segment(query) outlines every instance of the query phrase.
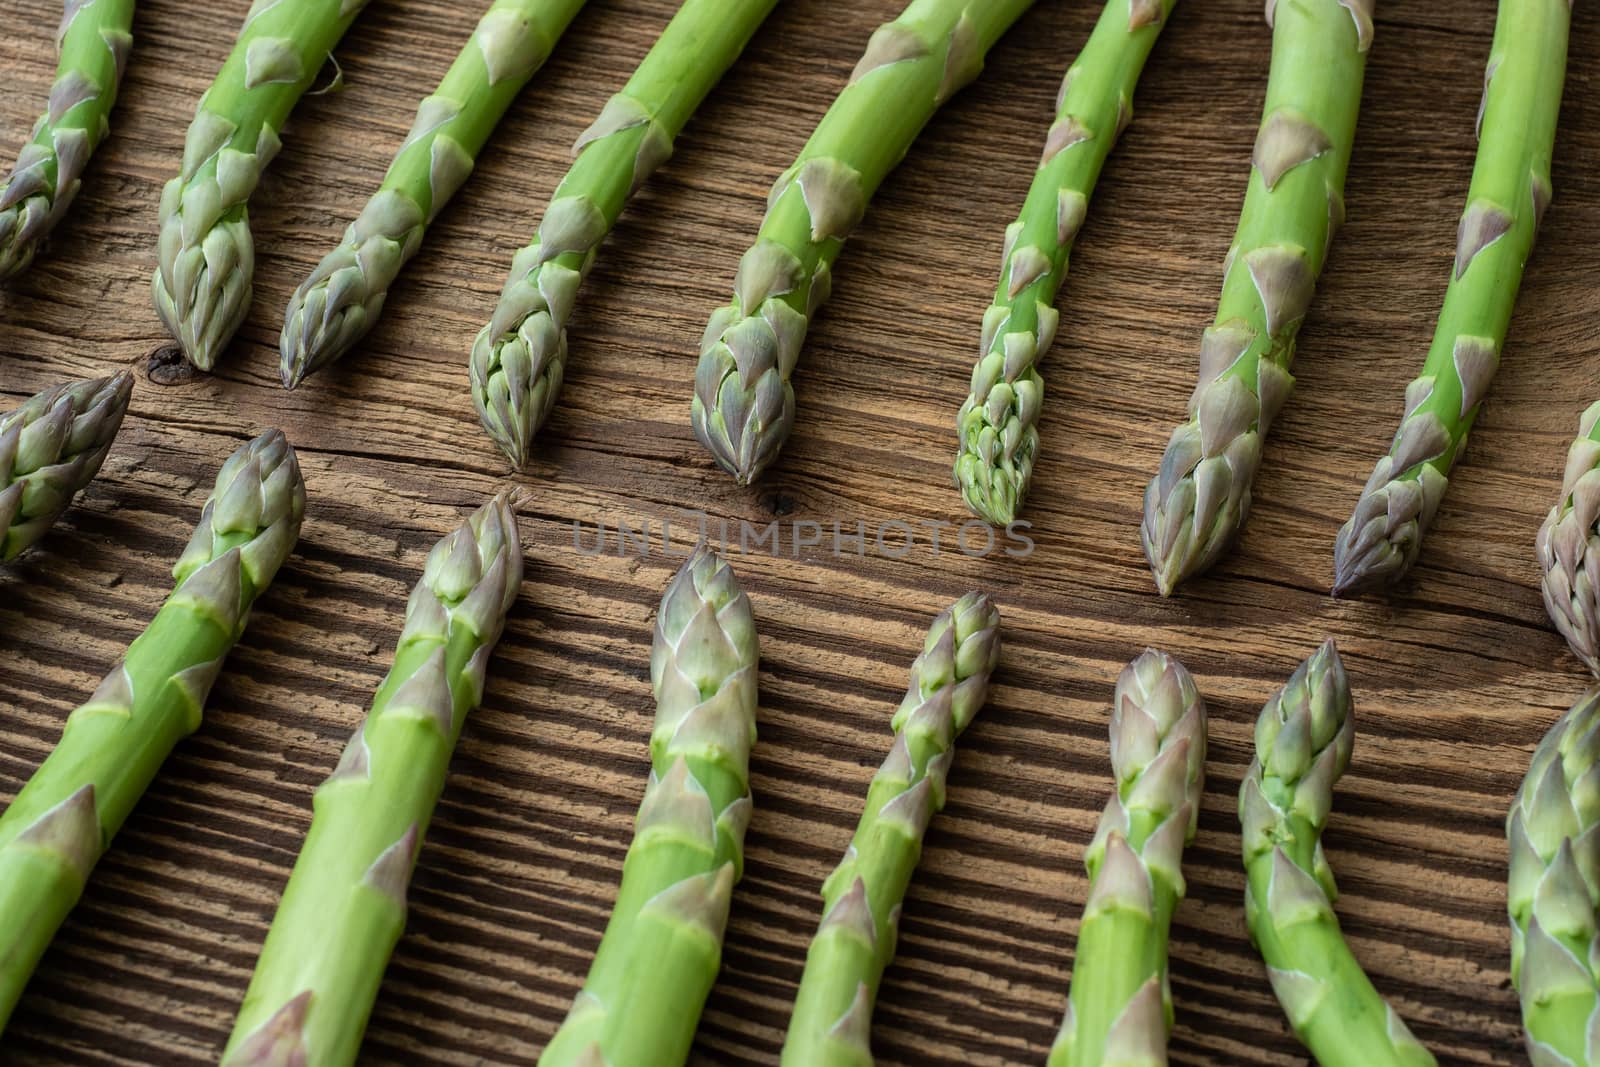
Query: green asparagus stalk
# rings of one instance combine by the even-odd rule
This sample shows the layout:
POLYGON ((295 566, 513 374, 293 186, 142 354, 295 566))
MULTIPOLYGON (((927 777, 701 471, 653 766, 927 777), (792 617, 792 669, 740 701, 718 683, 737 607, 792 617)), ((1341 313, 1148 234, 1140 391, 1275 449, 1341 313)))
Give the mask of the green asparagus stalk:
POLYGON ((1600 676, 1600 401, 1583 412, 1578 436, 1569 449, 1560 500, 1552 508, 1538 534, 1536 547, 1542 574, 1541 586, 1548 614, 1575 654, 1596 674, 1600 676))
POLYGON ((1319 840, 1331 809, 1333 788, 1348 766, 1355 736, 1351 696, 1343 665, 1331 639, 1299 667, 1288 682, 1263 708, 1255 729, 1255 754, 1240 790, 1239 808, 1246 875, 1246 917, 1250 933, 1267 966, 1269 980, 1293 1030, 1322 1067, 1433 1067, 1435 1061, 1375 989, 1344 941, 1333 908, 1337 888, 1319 840))
POLYGON ((40 117, 9 178, 0 187, 0 282, 26 271, 44 239, 65 214, 81 185, 81 175, 91 155, 109 133, 109 117, 132 43, 130 31, 135 0, 68 0, 57 33, 59 61, 46 112, 40 117))
POLYGON ((1234 241, 1226 259, 1222 292, 1214 325, 1204 331, 1199 358, 1199 382, 1189 402, 1189 421, 1174 430, 1157 475, 1147 487, 1141 538, 1158 587, 1165 596, 1184 580, 1208 568, 1223 555, 1245 523, 1264 436, 1292 387, 1291 364, 1297 332, 1307 311, 1334 233, 1344 216, 1343 185, 1354 137, 1366 57, 1373 35, 1372 0, 1312 0, 1280 5, 1268 0, 1268 22, 1274 23, 1272 60, 1263 118, 1252 154, 1252 172, 1234 241))
POLYGON ((831 292, 831 266, 878 187, 940 105, 977 75, 992 44, 1031 4, 1031 0, 913 0, 896 19, 876 29, 847 86, 840 92, 793 165, 775 182, 756 242, 743 256, 735 279, 733 300, 713 313, 703 339, 690 415, 695 433, 720 465, 747 486, 773 461, 792 429, 796 405, 791 380, 811 317, 831 292))
POLYGON ((1206 742, 1206 709, 1191 676, 1182 665, 1162 652, 1148 650, 1124 669, 1116 685, 1110 728, 1111 756, 1116 786, 1085 857, 1091 885, 1080 930, 1067 1013, 1048 1061, 1050 1067, 1080 1067, 1164 1063, 1172 1013, 1167 977, 1167 938, 1172 915, 1186 888, 1181 868, 1183 850, 1195 834, 1203 783, 1206 742))
POLYGON ((0 818, 0 1031, 49 942, 79 898, 91 870, 177 742, 198 728, 206 698, 227 654, 243 633, 251 604, 269 584, 297 541, 304 505, 304 486, 294 453, 280 431, 269 431, 239 449, 223 466, 190 541, 174 567, 175 589, 141 636, 128 649, 124 661, 68 719, 59 743, 0 818))
POLYGON ((414 123, 376 194, 346 231, 342 243, 324 258, 290 298, 280 338, 281 374, 285 388, 294 388, 308 375, 342 357, 377 323, 390 287, 421 246, 427 227, 470 175, 480 151, 516 96, 546 60, 585 0, 495 0, 435 92, 421 102, 414 123))
POLYGON ((686 1062, 703 1005, 717 975, 733 886, 742 874, 744 833, 751 813, 748 762, 756 731, 758 642, 750 603, 727 564, 702 547, 685 563, 665 592, 654 627, 650 674, 658 708, 650 744, 652 768, 626 858, 617 900, 583 988, 539 1062, 540 1067, 672 1067, 686 1062))
POLYGON ((1565 714, 1542 739, 1507 818, 1510 861, 1507 909, 1511 923, 1512 979, 1519 991, 1529 1059, 1537 1067, 1568 1067, 1600 1063, 1600 925, 1596 925, 1600 896, 1600 739, 1600 690, 1592 690, 1565 714))
POLYGON ((155 308, 187 357, 200 370, 210 370, 246 316, 251 301, 255 261, 246 205, 264 170, 280 148, 279 130, 367 0, 254 0, 232 52, 200 102, 187 134, 181 173, 166 184, 161 197, 157 268, 152 279, 155 308))
POLYGON ((871 1016, 882 975, 893 957, 902 902, 920 855, 924 833, 933 815, 943 807, 954 743, 984 704, 1000 650, 999 613, 986 596, 968 592, 937 617, 911 670, 909 688, 891 722, 896 737, 884 762, 869 786, 865 808, 845 857, 823 884, 823 917, 809 950, 781 1058, 785 1067, 841 1067, 871 1064, 871 1016))
POLYGON ((122 423, 132 391, 133 376, 127 370, 109 377, 66 383, 37 394, 0 419, 0 562, 10 561, 41 538, 97 474, 122 423))
POLYGON ((1039 444, 1037 424, 1042 404, 1043 381, 1036 367, 1054 339, 1059 316, 1053 303, 1066 276, 1070 250, 1083 221, 1102 166, 1132 114, 1131 99, 1146 60, 1176 0, 1109 0, 1086 46, 1065 74, 1043 155, 1018 219, 1008 227, 999 288, 984 318, 979 359, 973 371, 971 389, 956 422, 960 442, 954 478, 969 508, 982 519, 1003 527, 1015 521, 1030 483, 1039 444))
POLYGON ((1407 388, 1404 415, 1388 454, 1379 460, 1336 543, 1334 595, 1365 591, 1398 581, 1416 563, 1424 537, 1447 488, 1449 472, 1460 454, 1497 368, 1526 261, 1532 250, 1540 218, 1551 198, 1550 168, 1565 71, 1570 9, 1565 0, 1502 0, 1485 78, 1477 157, 1458 233, 1455 261, 1429 353, 1419 376, 1407 388))
POLYGON ((534 241, 517 252, 493 318, 476 337, 470 361, 472 394, 486 432, 517 467, 527 464, 534 438, 554 408, 561 389, 567 354, 566 326, 583 279, 630 197, 671 153, 677 135, 774 6, 777 0, 686 0, 621 91, 612 97, 573 147, 577 157, 547 206, 534 241))
POLYGON ((468 714, 481 702, 489 660, 522 581, 522 554, 515 518, 504 496, 487 503, 433 548, 410 598, 391 670, 378 689, 366 721, 355 731, 335 769, 313 795, 313 821, 266 939, 222 1063, 230 1067, 302 1064, 329 1067, 353 1064, 387 963, 405 925, 407 889, 424 834, 445 783, 450 757, 468 714))

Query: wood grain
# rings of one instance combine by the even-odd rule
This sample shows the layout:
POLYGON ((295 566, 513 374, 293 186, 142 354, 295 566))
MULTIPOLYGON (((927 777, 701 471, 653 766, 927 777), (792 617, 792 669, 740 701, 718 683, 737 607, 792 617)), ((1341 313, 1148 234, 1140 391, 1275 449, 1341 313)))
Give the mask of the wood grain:
MULTIPOLYGON (((756 551, 736 561, 763 625, 762 717, 747 875, 736 896, 723 972, 699 1032, 698 1063, 775 1063, 824 876, 846 843, 920 633, 942 604, 973 585, 994 590, 1005 609, 1005 657, 992 704, 967 735, 908 905, 873 1036, 884 1065, 1039 1063, 1061 1015, 1085 886, 1080 859, 1107 791, 1106 706, 1117 669, 1147 644, 1167 648, 1193 669, 1212 708, 1210 779, 1172 944, 1175 1064, 1303 1064, 1244 933, 1234 800, 1260 703, 1325 634, 1339 638, 1358 692, 1359 736, 1326 842, 1343 890, 1338 910, 1357 954, 1443 1065, 1521 1061, 1505 939, 1503 816, 1534 742, 1585 683, 1539 606, 1531 546, 1580 408, 1596 396, 1592 278, 1600 264, 1600 131, 1590 119, 1600 18, 1579 3, 1549 212, 1492 397, 1414 577, 1387 601, 1330 601, 1332 539, 1390 434, 1432 331, 1474 153, 1472 126, 1495 5, 1394 5, 1380 11, 1342 231, 1301 341, 1298 388, 1269 441, 1249 531, 1235 556, 1170 603, 1155 596, 1137 542, 1140 495, 1188 394, 1240 199, 1267 70, 1269 37, 1255 0, 1181 4, 1140 88, 1137 120, 1108 165, 1066 283, 1031 511, 1033 554, 975 559, 920 543, 907 555, 756 551)), ((703 513, 736 521, 961 522, 949 475, 953 429, 1007 224, 1025 191, 1059 75, 1094 23, 1092 3, 1042 3, 994 50, 987 73, 948 106, 887 184, 843 257, 798 376, 799 428, 774 472, 748 493, 715 470, 687 427, 697 340, 758 223, 764 196, 894 4, 787 0, 611 236, 581 298, 564 401, 522 486, 529 575, 422 855, 409 930, 389 970, 364 1049, 369 1064, 532 1065, 579 985, 607 915, 645 778, 648 619, 673 565, 658 538, 646 559, 578 553, 572 526, 703 513)), ((355 355, 293 394, 278 387, 275 344, 285 299, 371 192, 421 96, 443 72, 473 17, 451 0, 375 2, 338 51, 348 89, 304 101, 250 210, 260 256, 255 310, 217 375, 166 388, 142 378, 115 454, 57 532, 0 580, 0 802, 14 795, 80 702, 151 615, 219 460, 262 426, 280 425, 298 446, 312 494, 303 538, 216 686, 203 729, 180 747, 104 860, 6 1032, 6 1063, 105 1065, 214 1063, 309 818, 309 801, 387 666, 405 595, 431 542, 508 477, 471 413, 464 353, 567 162, 567 146, 642 55, 672 9, 671 0, 593 0, 493 141, 477 173, 397 287, 384 322, 355 355)), ((164 336, 148 301, 159 187, 178 164, 185 124, 248 4, 144 0, 116 127, 49 255, 0 301, 0 387, 7 404, 63 377, 145 364, 164 336)), ((18 145, 49 85, 56 0, 4 0, 0 144, 18 145)))

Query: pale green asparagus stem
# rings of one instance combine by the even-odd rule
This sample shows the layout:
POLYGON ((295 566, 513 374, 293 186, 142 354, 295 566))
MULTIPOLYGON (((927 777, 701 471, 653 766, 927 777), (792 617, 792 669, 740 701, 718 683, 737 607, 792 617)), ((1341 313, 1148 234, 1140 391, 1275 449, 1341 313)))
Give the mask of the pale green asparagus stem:
POLYGON ((1007 27, 1031 5, 1031 0, 913 0, 896 19, 876 29, 847 86, 840 92, 793 165, 775 182, 756 243, 744 254, 734 284, 734 300, 713 313, 703 339, 691 409, 693 430, 718 463, 742 484, 750 484, 774 459, 793 428, 795 403, 791 379, 812 316, 830 293, 832 265, 878 187, 940 105, 978 74, 988 51, 1007 27))
POLYGON ((1272 61, 1263 116, 1253 151, 1251 175, 1236 234, 1225 264, 1222 292, 1214 325, 1204 332, 1199 357, 1199 382, 1189 402, 1189 420, 1173 432, 1158 472, 1146 491, 1141 539, 1159 590, 1166 596, 1182 581, 1210 567, 1226 552, 1245 523, 1265 435, 1292 387, 1291 365, 1296 335, 1309 306, 1334 233, 1344 218, 1343 185, 1353 143, 1367 52, 1372 40, 1374 0, 1301 0, 1281 4, 1268 0, 1268 21, 1274 24, 1272 61))
POLYGON ((505 497, 497 497, 434 546, 410 598, 391 670, 378 690, 366 721, 355 731, 334 771, 314 793, 312 823, 271 927, 222 1062, 229 1067, 345 1067, 353 1063, 385 969, 405 924, 407 888, 422 840, 445 783, 449 760, 466 718, 482 699, 488 663, 522 579, 522 555, 515 518, 505 497))
POLYGON ((1172 915, 1186 888, 1181 869, 1183 848, 1194 838, 1204 777, 1207 720, 1204 703, 1187 669, 1164 653, 1148 650, 1124 669, 1116 685, 1110 726, 1111 758, 1116 785, 1085 858, 1091 885, 1078 937, 1068 1009, 1049 1059, 1049 1067, 1099 1067, 1164 1063, 1172 1013, 1167 977, 1167 938, 1172 915))
POLYGON ((1569 449, 1560 498, 1552 508, 1538 534, 1536 549, 1542 573, 1541 589, 1549 616, 1568 642, 1570 648, 1595 674, 1600 675, 1600 401, 1590 406, 1581 417, 1579 435, 1569 449))
POLYGON ((1132 114, 1131 98, 1149 53, 1176 0, 1109 0, 1087 44, 1064 76, 1054 122, 1046 138, 1043 155, 1018 219, 1007 228, 1000 284, 993 303, 985 314, 979 359, 973 371, 971 389, 957 420, 959 446, 954 477, 971 511, 1002 527, 1016 520, 1032 476, 1039 443, 1037 424, 1042 405, 1043 381, 1036 367, 1054 339, 1059 316, 1053 302, 1066 276, 1070 249, 1085 217, 1101 168, 1132 114))
POLYGON ((1532 251, 1540 218, 1551 197, 1550 166, 1564 80, 1570 15, 1568 0, 1501 0, 1479 116, 1479 145, 1466 205, 1459 224, 1455 259, 1431 347, 1421 373, 1406 389, 1405 412, 1388 454, 1378 461, 1352 514, 1338 534, 1335 552, 1335 596, 1396 583, 1417 561, 1423 539, 1447 488, 1449 472, 1460 455, 1497 368, 1527 259, 1532 251))
POLYGON ((932 816, 943 807, 954 743, 984 704, 1000 651, 999 614, 986 596, 969 592, 934 620, 921 653, 912 664, 910 686, 891 722, 896 737, 887 757, 869 785, 866 805, 845 857, 823 884, 823 917, 809 950, 782 1054, 783 1067, 871 1067, 871 1017, 881 977, 894 955, 901 904, 921 853, 923 836, 932 816))
POLYGON ((1511 926, 1512 978, 1520 994, 1528 1056, 1535 1067, 1570 1067, 1600 1064, 1600 924, 1596 921, 1600 899, 1600 689, 1589 692, 1554 725, 1539 744, 1507 819, 1510 859, 1507 903, 1511 926))
POLYGON ((96 476, 122 423, 132 391, 133 375, 126 371, 107 377, 58 385, 37 394, 0 419, 0 562, 10 561, 44 535, 84 487, 96 476))
POLYGON ((470 362, 472 394, 485 430, 516 467, 528 463, 533 439, 555 406, 562 385, 567 353, 566 328, 579 288, 604 239, 632 195, 672 152, 674 139, 727 68, 731 65, 777 0, 686 0, 619 94, 614 95, 574 147, 576 159, 554 194, 532 243, 518 251, 492 320, 475 339, 470 362))
POLYGON ((280 148, 279 131, 366 0, 254 0, 230 56, 200 102, 186 137, 181 173, 166 184, 161 199, 157 267, 152 282, 155 308, 187 358, 199 369, 210 370, 246 316, 251 301, 255 260, 246 206, 264 170, 280 148))
POLYGON ((758 642, 750 604, 728 565, 702 548, 682 567, 666 591, 656 617, 650 672, 658 709, 650 744, 652 767, 623 869, 617 900, 582 991, 538 1063, 542 1067, 675 1067, 686 1061, 704 1002, 717 975, 733 886, 742 873, 744 835, 751 813, 748 762, 756 731, 758 642))
POLYGON ((1331 809, 1334 785, 1347 768, 1355 738, 1351 696, 1343 665, 1331 640, 1299 666, 1287 684, 1265 704, 1255 727, 1255 755, 1240 790, 1239 808, 1246 875, 1246 916, 1251 935, 1267 966, 1268 977, 1294 1031, 1322 1067, 1434 1067, 1434 1058, 1410 1033, 1406 1025, 1377 992, 1343 939, 1333 908, 1336 890, 1320 837, 1331 809))
POLYGON ((65 214, 81 184, 81 176, 92 153, 109 133, 109 117, 132 43, 130 32, 135 0, 68 0, 57 33, 59 61, 45 114, 40 117, 9 178, 0 187, 0 282, 19 275, 30 265, 41 243, 65 214))
POLYGON ((69 716, 61 740, 0 818, 0 1031, 56 930, 79 899, 90 872, 177 742, 198 728, 208 693, 227 654, 243 633, 251 604, 271 581, 297 541, 304 505, 304 486, 294 453, 280 432, 272 430, 239 449, 222 467, 193 535, 174 568, 175 588, 143 633, 92 696, 69 716))
POLYGON ((325 257, 291 297, 280 336, 281 376, 286 389, 295 387, 307 375, 341 358, 377 323, 389 289, 404 266, 420 249, 427 227, 469 176, 485 143, 517 95, 549 56, 585 0, 495 0, 433 94, 422 101, 411 129, 377 192, 347 229, 342 243, 325 257))

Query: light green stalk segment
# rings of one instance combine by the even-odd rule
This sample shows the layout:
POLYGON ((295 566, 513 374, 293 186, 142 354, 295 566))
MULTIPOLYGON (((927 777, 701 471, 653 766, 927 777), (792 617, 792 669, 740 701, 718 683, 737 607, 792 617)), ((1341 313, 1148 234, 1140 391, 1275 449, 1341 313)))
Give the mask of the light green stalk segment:
POLYGON ((77 493, 95 478, 121 426, 132 391, 133 375, 125 371, 108 377, 60 384, 37 394, 0 419, 0 562, 10 561, 42 537, 68 507, 77 493))
POLYGON ((65 214, 80 187, 82 173, 92 153, 109 133, 109 117, 132 43, 131 26, 135 0, 68 0, 57 33, 59 61, 46 112, 40 117, 10 176, 0 186, 0 283, 22 273, 30 265, 40 245, 65 214))
POLYGON ((1458 227, 1456 255, 1431 347, 1420 375, 1407 388, 1404 415, 1388 454, 1378 461, 1349 520, 1339 532, 1335 552, 1335 595, 1372 589, 1398 581, 1416 563, 1424 537, 1446 491, 1449 472, 1462 450, 1496 371, 1527 258, 1531 253, 1540 219, 1551 198, 1551 160, 1564 80, 1570 16, 1568 0, 1502 0, 1487 68, 1479 124, 1479 146, 1466 205, 1458 227))
POLYGON ((1347 768, 1353 747, 1354 723, 1347 676, 1332 641, 1327 642, 1297 669, 1287 684, 1263 708, 1255 729, 1255 754, 1240 790, 1239 805, 1246 876, 1246 917, 1251 936, 1266 964, 1271 985, 1295 1033, 1322 1067, 1433 1067, 1435 1061, 1375 989, 1343 939, 1333 907, 1337 889, 1320 838, 1331 808, 1334 785, 1347 768))
POLYGON ((748 762, 756 731, 758 642, 750 603, 727 564, 703 548, 686 562, 666 591, 656 616, 650 672, 658 709, 650 744, 652 767, 623 870, 617 901, 583 988, 539 1062, 540 1067, 672 1067, 686 1062, 703 1005, 718 972, 733 886, 742 873, 744 835, 751 812, 748 762))
POLYGON ((161 199, 157 267, 152 280, 155 309, 188 358, 197 368, 209 371, 246 316, 251 301, 255 261, 246 205, 264 170, 280 148, 279 130, 367 0, 255 0, 228 59, 201 100, 187 134, 181 173, 166 184, 161 199))
POLYGON ((748 485, 773 461, 792 429, 796 410, 791 380, 812 314, 829 296, 832 264, 883 179, 902 157, 940 105, 977 75, 994 41, 1031 5, 1031 0, 912 0, 896 20, 878 27, 850 77, 793 165, 774 184, 756 243, 744 254, 735 280, 733 301, 713 313, 703 339, 691 409, 694 432, 720 466, 748 485))
POLYGON ((342 243, 324 258, 290 298, 280 338, 281 374, 285 388, 294 388, 308 375, 344 356, 377 322, 392 283, 421 246, 426 229, 468 177, 484 144, 517 95, 547 58, 585 0, 495 0, 435 92, 421 102, 414 123, 376 194, 347 229, 342 243))
POLYGON ((287 1063, 335 1067, 353 1064, 389 958, 405 926, 407 889, 421 842, 446 780, 449 761, 467 715, 481 702, 489 660, 521 585, 522 554, 515 518, 505 496, 492 499, 431 549, 422 577, 412 591, 391 670, 378 689, 366 721, 354 733, 334 771, 314 793, 312 823, 270 929, 222 1061, 228 1067, 273 1067, 287 1063))
POLYGON ((933 815, 944 806, 947 776, 954 757, 954 743, 985 703, 990 679, 1000 653, 999 613, 986 596, 968 592, 936 618, 911 669, 909 689, 890 722, 896 735, 888 755, 869 786, 865 808, 845 857, 823 884, 823 917, 810 947, 782 1054, 784 1067, 868 1067, 873 1061, 870 1046, 872 1012, 882 975, 893 957, 902 902, 921 853, 923 836, 933 815))
POLYGON ((252 602, 269 584, 297 541, 304 505, 304 486, 294 453, 280 431, 270 431, 236 451, 223 466, 194 533, 174 568, 175 588, 145 630, 88 701, 71 714, 58 744, 0 818, 0 1031, 57 928, 77 902, 93 866, 147 788, 172 748, 199 726, 206 698, 227 654, 243 633, 252 602))
POLYGON ((1167 975, 1167 939, 1173 913, 1186 888, 1181 868, 1183 850, 1195 834, 1204 775, 1207 718, 1204 703, 1187 669, 1166 654, 1149 649, 1124 669, 1116 685, 1110 728, 1111 756, 1116 785, 1085 858, 1091 885, 1079 933, 1068 1009, 1048 1062, 1050 1067, 1144 1067, 1165 1062, 1172 1011, 1167 975))
POLYGON ((1600 675, 1600 401, 1590 406, 1581 417, 1579 434, 1569 450, 1560 498, 1552 508, 1538 534, 1536 547, 1542 574, 1541 588, 1548 614, 1571 648, 1595 674, 1600 675))
POLYGON ((1189 402, 1189 421, 1174 430, 1158 473, 1146 491, 1141 539, 1158 587, 1166 596, 1183 580, 1210 567, 1226 552, 1245 522, 1265 434, 1292 388, 1291 364, 1297 332, 1307 311, 1333 235, 1344 217, 1343 186, 1355 131, 1375 0, 1302 0, 1278 5, 1268 0, 1268 21, 1275 22, 1272 61, 1263 117, 1252 155, 1252 171, 1236 235, 1225 265, 1223 288, 1214 325, 1204 331, 1199 358, 1199 382, 1189 402))
POLYGON ((621 92, 614 95, 574 146, 575 161, 555 192, 532 242, 518 251, 492 318, 476 337, 470 361, 472 395, 485 430, 516 467, 527 465, 534 438, 556 405, 562 384, 567 354, 566 328, 582 281, 630 197, 671 154, 677 135, 771 10, 777 0, 685 0, 621 92))
POLYGON ((1554 725, 1537 748, 1507 820, 1509 851, 1508 911, 1511 924, 1512 978, 1520 994, 1528 1055, 1534 1067, 1582 1067, 1600 1063, 1600 928, 1596 918, 1600 900, 1600 710, 1600 690, 1591 690, 1554 725))
POLYGON ((971 389, 956 422, 960 442, 954 477, 971 511, 1002 527, 1016 520, 1032 476, 1039 440, 1037 423, 1042 405, 1043 381, 1036 367, 1054 339, 1059 315, 1053 303, 1066 276, 1070 250, 1083 221, 1102 166, 1132 115, 1131 98, 1146 60, 1176 0, 1109 0, 1086 46, 1065 74, 1043 155, 1019 217, 1007 229, 1000 283, 993 303, 985 314, 979 360, 973 370, 971 389))

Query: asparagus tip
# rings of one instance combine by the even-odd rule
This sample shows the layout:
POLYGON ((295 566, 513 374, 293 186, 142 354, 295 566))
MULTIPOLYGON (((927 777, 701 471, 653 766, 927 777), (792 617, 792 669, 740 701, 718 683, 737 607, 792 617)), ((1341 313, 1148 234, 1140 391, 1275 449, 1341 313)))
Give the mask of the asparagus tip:
POLYGON ((1018 506, 1026 487, 1023 479, 1012 473, 984 468, 977 464, 961 462, 967 458, 964 452, 958 459, 956 481, 968 509, 979 518, 996 527, 1007 527, 1016 520, 1018 506))
POLYGON ((303 349, 296 347, 292 349, 286 347, 281 351, 280 368, 280 378, 284 389, 292 391, 300 384, 312 369, 307 360, 303 349))

